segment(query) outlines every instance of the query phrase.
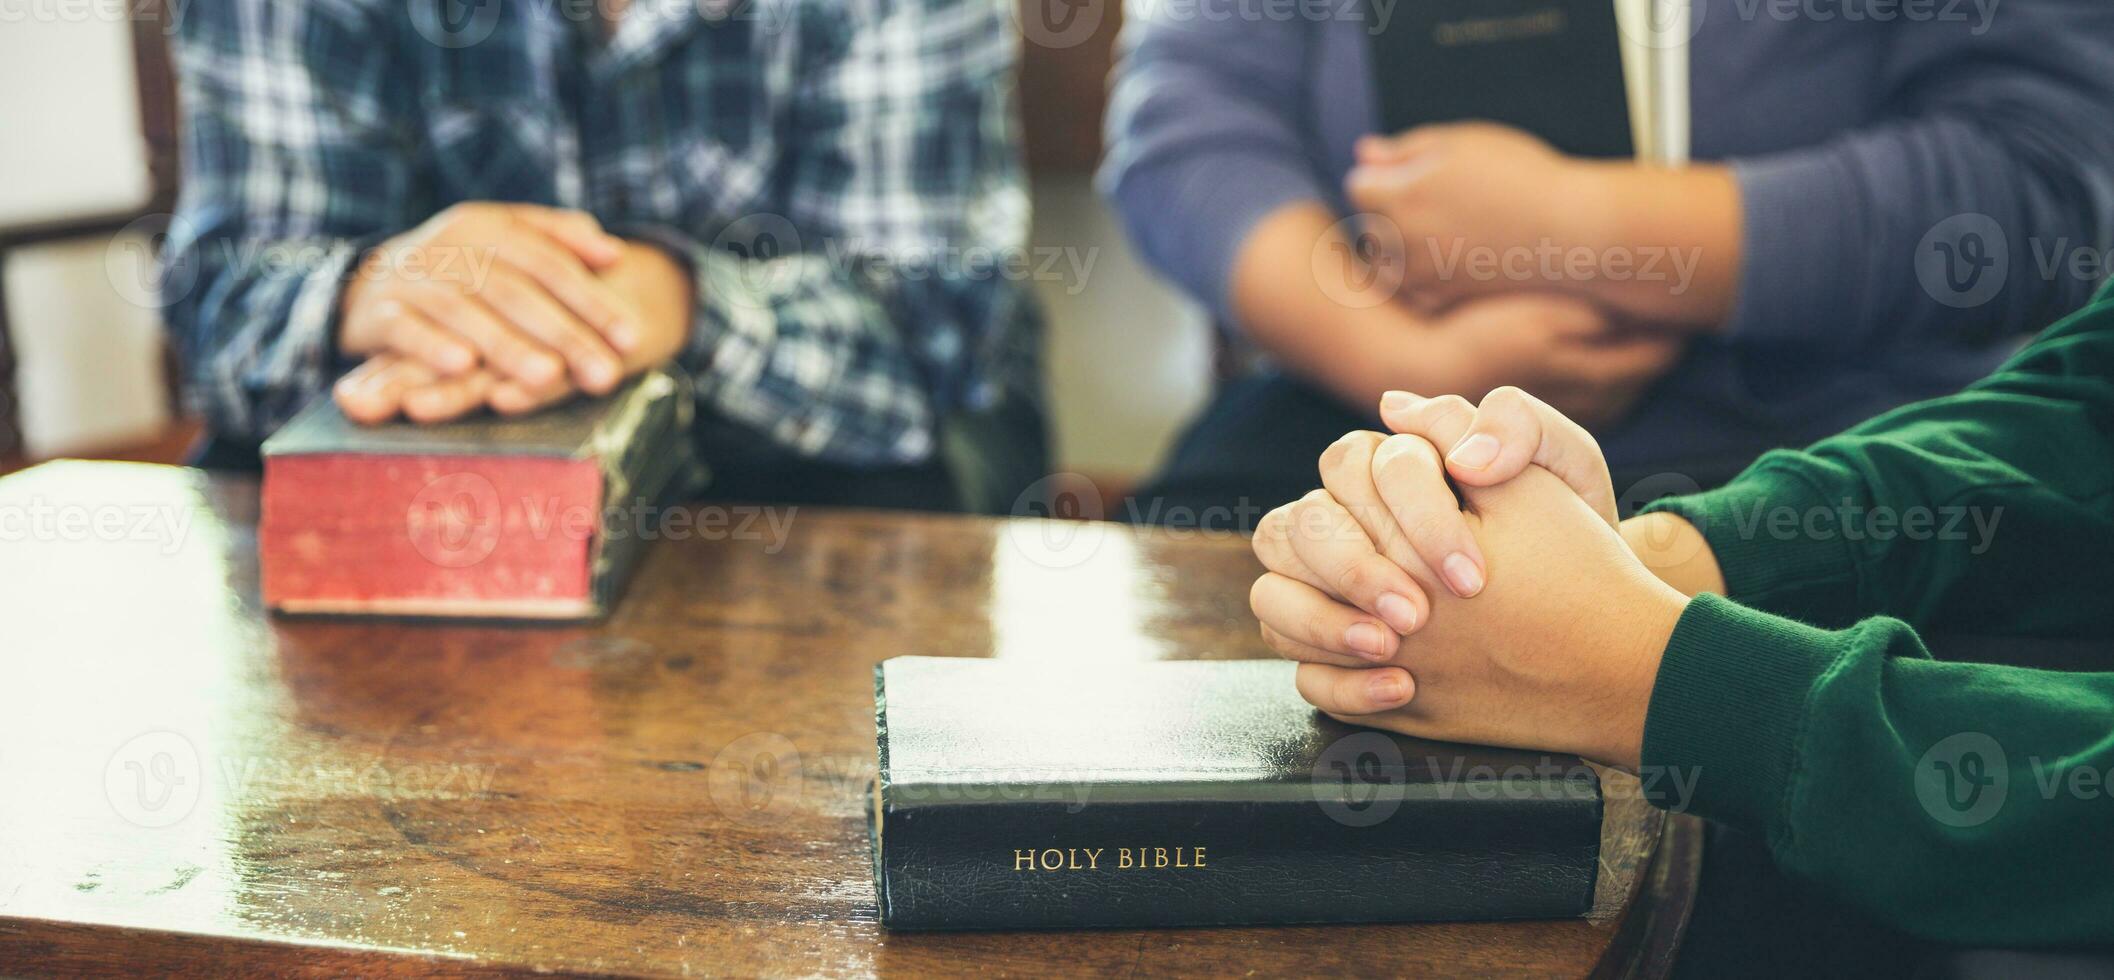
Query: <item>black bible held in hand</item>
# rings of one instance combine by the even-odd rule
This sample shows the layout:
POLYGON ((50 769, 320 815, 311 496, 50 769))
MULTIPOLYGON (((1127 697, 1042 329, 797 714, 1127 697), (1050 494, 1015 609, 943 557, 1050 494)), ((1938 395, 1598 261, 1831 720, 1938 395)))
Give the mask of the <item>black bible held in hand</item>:
POLYGON ((1689 139, 1687 24, 1686 6, 1661 0, 1421 0, 1375 16, 1367 33, 1379 132, 1393 134, 1430 124, 1473 121, 1500 123, 1532 133, 1569 155, 1677 164, 1686 159, 1689 139))
POLYGON ((1334 722, 1298 698, 1291 664, 1278 661, 1193 661, 1098 665, 900 656, 877 667, 878 775, 873 792, 872 841, 881 922, 896 929, 982 929, 1376 922, 1569 917, 1589 910, 1597 871, 1602 804, 1597 774, 1580 759, 1415 740, 1334 722))

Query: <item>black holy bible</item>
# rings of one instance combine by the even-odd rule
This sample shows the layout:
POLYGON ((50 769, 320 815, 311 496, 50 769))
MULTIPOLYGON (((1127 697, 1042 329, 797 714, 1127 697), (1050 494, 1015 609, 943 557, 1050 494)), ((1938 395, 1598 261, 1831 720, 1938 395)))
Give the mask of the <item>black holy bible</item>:
POLYGON ((1645 116, 1653 114, 1654 78, 1652 51, 1632 42, 1618 26, 1617 0, 1424 0, 1395 7, 1390 18, 1375 20, 1368 42, 1381 131, 1393 134, 1425 124, 1472 120, 1499 122, 1539 136, 1564 153, 1592 157, 1658 157, 1652 144, 1658 131, 1645 116))
POLYGON ((1297 696, 1289 663, 1270 660, 1047 665, 983 659, 900 657, 877 667, 878 776, 873 793, 872 841, 880 919, 898 930, 1319 923, 1563 917, 1586 913, 1594 893, 1602 808, 1597 775, 1576 757, 1513 752, 1415 740, 1341 724, 1320 715, 1297 696))

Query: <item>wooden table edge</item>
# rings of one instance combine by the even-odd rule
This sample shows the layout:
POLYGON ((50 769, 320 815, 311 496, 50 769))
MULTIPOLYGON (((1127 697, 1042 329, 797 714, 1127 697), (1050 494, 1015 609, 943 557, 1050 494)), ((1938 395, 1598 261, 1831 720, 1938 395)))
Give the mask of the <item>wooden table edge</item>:
POLYGON ((509 976, 528 972, 510 965, 481 961, 469 955, 430 950, 346 945, 313 938, 233 937, 226 935, 37 918, 0 918, 0 950, 9 969, 68 976, 117 975, 109 961, 85 960, 78 955, 81 950, 122 946, 129 961, 152 964, 159 975, 252 975, 424 977, 509 976))
POLYGON ((1653 851, 1650 864, 1640 875, 1605 955, 1590 975, 1595 980, 1614 980, 1618 978, 1661 978, 1670 976, 1695 905, 1703 863, 1706 824, 1699 818, 1682 812, 1665 815, 1658 845, 1653 851))

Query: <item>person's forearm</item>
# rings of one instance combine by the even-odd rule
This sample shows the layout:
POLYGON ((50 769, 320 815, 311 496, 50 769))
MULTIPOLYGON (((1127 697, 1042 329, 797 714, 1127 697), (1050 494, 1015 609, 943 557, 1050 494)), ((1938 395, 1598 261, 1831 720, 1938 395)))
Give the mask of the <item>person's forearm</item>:
MULTIPOLYGON (((2041 328, 2078 306, 2091 293, 2096 276, 2078 276, 2070 243, 2106 242, 2114 231, 2114 201, 2105 190, 2114 175, 2114 88, 2099 74, 2056 67, 2114 55, 2114 19, 2097 12, 2060 44, 2020 45, 2040 50, 2016 61, 2002 55, 2004 41, 1958 32, 1956 54, 1898 66, 1908 111, 1812 145, 1735 160, 1747 228, 1742 287, 1726 333, 1751 342, 1829 352, 1853 348, 1900 364, 1921 360, 1933 346, 1978 347, 2041 328), (2052 54, 2076 40, 2083 43, 2065 57, 2052 54)), ((2056 17, 2082 16, 2089 4, 2071 4, 2075 14, 2018 18, 2011 31, 2057 31, 2056 17)))
POLYGON ((1647 322, 1715 332, 1726 323, 1735 304, 1741 269, 1743 221, 1739 188, 1729 168, 1718 165, 1698 165, 1674 169, 1616 162, 1583 161, 1577 164, 1577 189, 1572 195, 1581 227, 1587 229, 1575 243, 1600 253, 1594 256, 1601 273, 1583 284, 1594 298, 1647 322))
POLYGON ((2114 543, 2114 512, 2105 495, 2114 475, 2104 420, 2114 408, 2114 302, 2104 301, 2050 330, 1996 374, 1962 393, 1907 406, 1799 452, 1775 450, 1723 488, 1652 503, 1651 510, 1672 510, 1702 533, 1723 572, 1724 594, 1745 604, 1822 625, 1843 626, 1874 613, 1899 617, 1917 626, 2015 634, 2104 636, 2114 634, 2114 615, 2098 593, 2114 543))
POLYGON ((1330 187, 1312 163, 1306 112, 1312 81, 1306 56, 1317 23, 1302 17, 1252 19, 1186 16, 1162 7, 1140 7, 1125 21, 1118 62, 1110 74, 1103 157, 1095 181, 1141 259, 1202 306, 1222 325, 1233 324, 1231 279, 1237 250, 1263 218, 1291 203, 1323 200, 1330 187))
POLYGON ((182 288, 164 290, 164 320, 185 366, 188 387, 196 393, 214 434, 239 440, 262 440, 329 385, 346 364, 336 350, 337 298, 367 242, 352 240, 305 244, 284 251, 295 258, 271 267, 269 274, 255 274, 218 257, 252 245, 233 236, 191 237, 187 232, 172 234, 164 258, 164 281, 182 288))
POLYGON ((162 251, 161 312, 213 434, 239 440, 261 440, 322 391, 348 366, 334 345, 339 303, 345 281, 365 251, 415 221, 409 203, 415 195, 397 124, 411 117, 417 97, 410 86, 394 85, 393 46, 377 36, 381 19, 345 15, 313 5, 221 4, 208 15, 186 17, 171 42, 182 79, 183 193, 162 251), (265 43, 250 30, 269 10, 277 42, 265 43), (329 181, 288 180, 290 174, 330 175, 329 181), (259 78, 281 80, 268 91, 247 82, 259 78), (310 54, 330 52, 328 64, 310 54))
POLYGON ((2063 674, 1999 666, 1932 662, 1914 632, 1898 620, 1874 618, 1842 631, 1822 630, 1704 596, 1690 601, 1661 657, 1645 722, 1641 760, 1661 788, 1654 801, 1741 828, 1767 841, 1780 867, 1834 890, 1885 922, 1918 935, 1981 945, 2087 944, 2114 941, 2114 853, 2104 847, 2109 808, 2100 782, 2114 766, 2106 719, 2114 716, 2114 674, 2063 674))
POLYGON ((983 367, 970 356, 1004 335, 1022 329, 1029 299, 1019 283, 1002 276, 869 277, 844 274, 842 262, 820 250, 749 259, 667 228, 630 226, 623 233, 679 259, 693 278, 687 336, 675 359, 696 379, 700 405, 712 415, 753 428, 783 448, 829 462, 862 467, 919 464, 931 458, 940 438, 940 418, 955 410, 983 367), (930 338, 946 335, 959 357, 949 362, 929 359, 930 338))
POLYGON ((1236 252, 1230 292, 1233 311, 1247 335, 1294 371, 1327 387, 1348 404, 1370 408, 1389 389, 1410 389, 1432 394, 1452 392, 1436 344, 1430 358, 1407 363, 1398 355, 1405 332, 1428 330, 1429 325, 1395 300, 1394 292, 1375 277, 1338 226, 1336 215, 1317 201, 1289 204, 1264 217, 1236 252))
POLYGON ((1703 593, 1724 594, 1726 588, 1723 573, 1707 539, 1688 521, 1675 514, 1661 511, 1642 515, 1623 521, 1619 528, 1621 536, 1641 562, 1661 581, 1690 597, 1703 593))

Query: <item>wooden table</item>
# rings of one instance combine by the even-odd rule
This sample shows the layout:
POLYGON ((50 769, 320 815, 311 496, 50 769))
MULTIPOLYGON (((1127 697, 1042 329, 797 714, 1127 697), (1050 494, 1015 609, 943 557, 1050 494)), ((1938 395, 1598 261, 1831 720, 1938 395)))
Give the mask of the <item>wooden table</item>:
POLYGON ((374 973, 524 971, 754 975, 923 974, 1418 973, 1660 975, 1670 961, 1692 900, 1701 842, 1695 821, 1663 818, 1612 777, 1599 905, 1588 919, 1409 926, 893 935, 877 927, 863 817, 874 760, 870 666, 893 654, 1061 658, 1069 662, 1263 656, 1245 600, 1256 566, 1240 538, 1109 526, 797 510, 783 539, 731 536, 659 541, 618 613, 603 627, 521 628, 272 620, 257 606, 254 484, 136 463, 56 463, 0 481, 0 974, 161 970, 374 973))

